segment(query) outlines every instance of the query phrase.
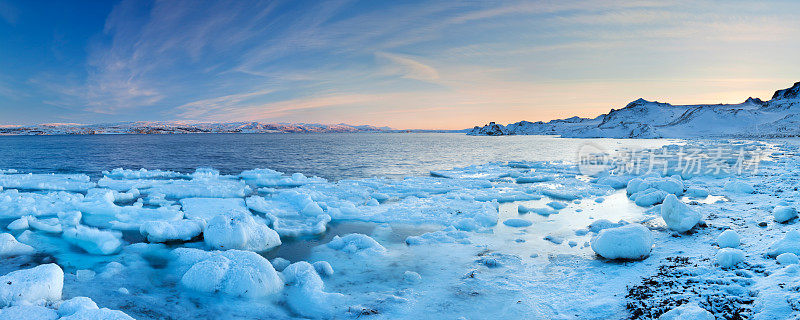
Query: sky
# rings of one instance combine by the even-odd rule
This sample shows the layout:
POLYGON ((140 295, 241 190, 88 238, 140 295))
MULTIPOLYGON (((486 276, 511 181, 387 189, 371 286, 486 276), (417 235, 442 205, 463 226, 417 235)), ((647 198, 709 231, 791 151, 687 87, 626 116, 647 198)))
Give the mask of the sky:
POLYGON ((0 0, 0 125, 51 123, 101 123, 127 121, 185 120, 211 122, 244 121, 373 125, 405 129, 463 129, 493 121, 500 123, 547 120, 574 116, 594 117, 639 98, 679 104, 738 103, 750 96, 769 99, 773 92, 800 80, 800 1, 792 1, 462 1, 344 1, 180 1, 22 1, 0 0))

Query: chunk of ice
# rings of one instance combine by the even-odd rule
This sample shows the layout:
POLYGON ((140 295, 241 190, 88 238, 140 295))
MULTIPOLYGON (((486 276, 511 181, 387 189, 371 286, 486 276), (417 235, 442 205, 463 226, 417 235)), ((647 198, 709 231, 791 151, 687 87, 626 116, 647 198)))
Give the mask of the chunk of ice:
POLYGON ((653 237, 650 230, 639 224, 630 224, 621 227, 611 228, 601 230, 598 235, 591 240, 591 247, 597 254, 607 259, 615 259, 640 260, 648 257, 653 246, 653 237))
POLYGON ((63 284, 64 274, 61 268, 55 264, 44 264, 33 268, 14 271, 0 277, 0 307, 5 307, 17 305, 43 305, 47 303, 53 303, 61 299, 63 284))

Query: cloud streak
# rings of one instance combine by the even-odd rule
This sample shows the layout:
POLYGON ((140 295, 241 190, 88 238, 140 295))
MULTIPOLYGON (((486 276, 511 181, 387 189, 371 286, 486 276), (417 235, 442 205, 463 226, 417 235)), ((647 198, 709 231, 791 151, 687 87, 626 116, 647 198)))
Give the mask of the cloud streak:
MULTIPOLYGON (((800 4, 785 2, 762 4, 733 1, 724 4, 677 1, 500 1, 494 2, 411 1, 379 3, 353 0, 309 1, 221 1, 155 0, 148 2, 124 0, 116 4, 88 45, 84 68, 61 78, 45 72, 29 78, 35 81, 4 81, 8 83, 25 83, 48 97, 36 103, 66 108, 65 116, 81 122, 93 122, 82 117, 115 120, 173 120, 190 119, 203 121, 254 120, 371 124, 406 128, 462 128, 488 121, 542 120, 574 114, 594 115, 640 96, 684 102, 690 98, 712 99, 715 94, 724 102, 751 87, 754 92, 770 91, 800 73, 794 55, 800 47, 795 31, 800 28, 800 4), (721 83, 736 83, 728 90, 720 90, 721 83), (761 81, 734 81, 730 79, 765 79, 761 81)), ((0 1, 0 17, 8 23, 19 19, 6 16, 0 1)), ((7 84, 0 94, 14 94, 7 84)))

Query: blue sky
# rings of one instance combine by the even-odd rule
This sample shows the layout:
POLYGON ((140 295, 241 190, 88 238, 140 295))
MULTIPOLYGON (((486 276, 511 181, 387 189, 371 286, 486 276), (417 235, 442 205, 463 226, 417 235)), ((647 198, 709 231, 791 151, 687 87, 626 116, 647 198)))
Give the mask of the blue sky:
POLYGON ((640 97, 674 103, 736 103, 750 96, 769 98, 773 91, 800 80, 800 1, 245 1, 0 1, 0 125, 61 122, 84 123, 149 120, 303 122, 388 125, 397 128, 464 128, 490 121, 546 120, 574 115, 595 116, 640 97))

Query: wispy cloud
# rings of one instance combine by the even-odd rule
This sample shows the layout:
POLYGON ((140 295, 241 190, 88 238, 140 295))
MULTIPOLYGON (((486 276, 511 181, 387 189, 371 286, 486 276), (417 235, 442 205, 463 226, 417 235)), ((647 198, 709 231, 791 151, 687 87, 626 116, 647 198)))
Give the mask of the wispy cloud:
MULTIPOLYGON (((122 0, 105 19, 104 29, 89 42, 84 75, 38 75, 28 84, 45 92, 40 102, 72 110, 76 114, 93 114, 104 119, 127 119, 134 116, 168 119, 180 118, 215 121, 242 120, 306 121, 386 124, 396 127, 465 127, 487 120, 539 120, 573 114, 591 115, 625 103, 625 99, 657 94, 679 101, 711 97, 701 92, 722 92, 718 83, 702 79, 762 79, 766 81, 737 82, 733 89, 720 93, 725 99, 751 85, 756 93, 796 75, 800 69, 794 61, 800 42, 794 32, 800 27, 800 5, 788 2, 757 4, 747 2, 701 3, 686 1, 549 1, 410 1, 378 3, 354 0, 307 1, 303 0, 256 1, 122 0)), ((0 0, 0 19, 14 24, 19 14, 4 14, 4 0, 0 0)), ((11 90, 0 85, 0 95, 11 90)))

